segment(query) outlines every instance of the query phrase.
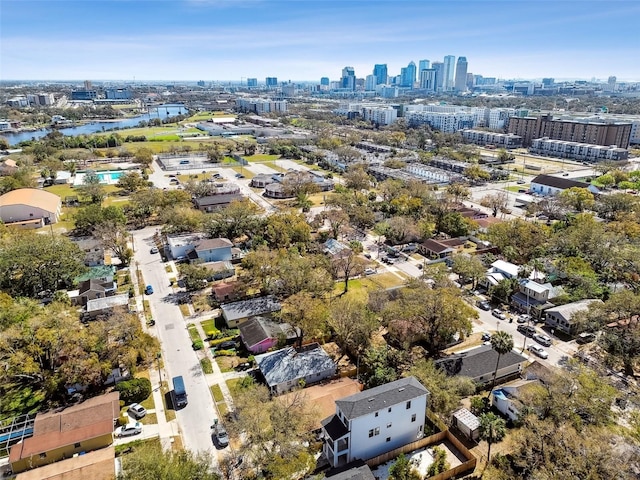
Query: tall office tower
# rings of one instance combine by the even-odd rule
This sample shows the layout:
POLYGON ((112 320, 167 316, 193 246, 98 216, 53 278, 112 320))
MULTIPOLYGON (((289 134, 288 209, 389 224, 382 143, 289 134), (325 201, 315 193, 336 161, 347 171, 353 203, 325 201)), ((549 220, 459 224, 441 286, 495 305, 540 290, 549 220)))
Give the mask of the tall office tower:
POLYGON ((257 87, 258 84, 257 79, 258 78, 247 78, 247 86, 250 87, 257 87))
POLYGON ((330 82, 330 81, 329 77, 321 77, 320 81, 320 85, 325 86, 329 86, 330 82))
POLYGON ((419 63, 418 73, 422 71, 422 70, 429 69, 430 67, 430 60, 426 59, 422 60, 420 60, 419 63))
POLYGON ((444 87, 444 63, 435 61, 432 64, 432 69, 435 70, 436 79, 435 80, 436 87, 436 91, 442 91, 444 87))
POLYGON ((376 78, 376 84, 378 85, 383 84, 387 84, 387 79, 388 73, 386 64, 374 64, 373 74, 376 78))
POLYGON ((402 85, 400 86, 406 87, 413 88, 416 81, 416 65, 412 60, 404 70, 404 75, 402 79, 402 85))
POLYGON ((365 91, 374 91, 377 84, 376 81, 376 76, 372 74, 366 76, 365 81, 365 91))
POLYGON ((456 56, 450 55, 444 57, 443 82, 443 91, 450 91, 453 89, 454 85, 455 58, 456 56))
POLYGON ((474 84, 474 74, 470 72, 468 72, 467 75, 467 89, 471 91, 473 90, 474 84))
POLYGON ((543 87, 550 87, 554 85, 554 78, 544 78, 543 77, 542 82, 543 87))
POLYGON ((347 66, 342 69, 341 88, 351 90, 355 90, 356 84, 355 72, 353 67, 347 66))
POLYGON ((436 77, 437 77, 435 68, 429 69, 422 69, 420 72, 420 88, 425 90, 435 92, 437 89, 436 77))
POLYGON ((467 75, 468 62, 465 57, 460 56, 457 61, 455 76, 455 82, 454 87, 456 92, 462 92, 466 91, 467 75))
POLYGON ((265 81, 267 87, 274 87, 278 85, 278 82, 277 77, 266 77, 265 81))
POLYGON ((607 90, 612 92, 616 90, 616 86, 617 78, 616 76, 610 76, 608 79, 608 81, 607 90))
POLYGON ((91 90, 92 88, 92 82, 89 80, 85 80, 84 83, 85 90, 91 90))

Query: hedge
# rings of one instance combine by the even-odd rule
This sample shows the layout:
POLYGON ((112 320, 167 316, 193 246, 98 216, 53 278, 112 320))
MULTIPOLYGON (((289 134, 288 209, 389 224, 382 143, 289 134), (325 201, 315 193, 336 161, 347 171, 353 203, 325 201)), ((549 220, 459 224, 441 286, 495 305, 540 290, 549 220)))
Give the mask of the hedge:
POLYGON ((116 384, 115 389, 116 391, 120 392, 120 399, 126 403, 124 404, 138 403, 142 402, 150 396, 152 392, 152 389, 150 380, 145 378, 134 378, 116 384))

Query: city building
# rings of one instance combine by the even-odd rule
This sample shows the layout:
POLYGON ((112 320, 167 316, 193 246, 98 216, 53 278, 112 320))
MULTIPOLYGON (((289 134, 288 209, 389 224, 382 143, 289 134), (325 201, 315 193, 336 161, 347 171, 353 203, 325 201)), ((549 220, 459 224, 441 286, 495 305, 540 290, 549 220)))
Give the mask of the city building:
POLYGON ((330 81, 329 77, 321 77, 320 81, 320 85, 324 86, 328 86, 330 85, 330 81))
POLYGON ((250 87, 256 87, 258 86, 258 82, 257 78, 247 78, 247 86, 250 87))
POLYGON ((416 67, 415 62, 411 61, 406 68, 401 69, 401 82, 400 86, 412 89, 416 80, 416 67))
POLYGON ((288 105, 286 100, 277 100, 257 98, 238 98, 236 101, 236 108, 240 111, 245 112, 253 112, 257 114, 279 112, 283 113, 287 112, 288 105))
POLYGON ((607 146, 573 142, 558 140, 553 140, 546 137, 532 140, 529 152, 534 154, 562 158, 591 162, 596 162, 605 160, 618 161, 629 159, 629 151, 623 148, 616 147, 615 145, 607 146))
POLYGON ((423 438, 426 413, 429 401, 430 392, 414 377, 407 377, 335 401, 336 413, 322 421, 324 443, 323 452, 331 467, 341 467, 355 460, 367 460, 423 438))
POLYGON ((477 130, 466 129, 461 132, 464 139, 471 143, 479 145, 493 145, 502 148, 510 149, 521 148, 522 146, 522 137, 512 134, 499 133, 477 130))
POLYGON ((455 56, 451 55, 444 56, 443 77, 443 91, 452 91, 454 87, 455 61, 455 56))
POLYGON ((129 89, 123 88, 117 89, 105 89, 105 98, 109 100, 130 100, 132 97, 132 93, 129 89))
POLYGON ((275 87, 278 85, 278 81, 277 77, 266 77, 265 81, 266 85, 267 88, 271 87, 275 87))
POLYGON ((550 113, 536 117, 520 117, 514 116, 509 118, 507 132, 521 136, 525 147, 530 146, 534 139, 546 137, 553 140, 561 140, 573 142, 608 146, 613 145, 625 149, 629 147, 632 126, 631 122, 625 122, 576 120, 559 119, 555 121, 550 113))
POLYGON ((459 93, 467 91, 467 75, 468 63, 466 57, 459 57, 456 64, 455 79, 454 86, 454 90, 459 93))
POLYGON ((549 175, 538 175, 531 181, 530 188, 532 192, 544 196, 553 196, 565 190, 576 187, 581 188, 585 188, 594 193, 599 193, 599 189, 591 184, 573 180, 568 178, 549 175))
POLYGON ((436 91, 443 91, 444 85, 444 63, 442 62, 434 61, 431 66, 435 70, 436 74, 436 91))
POLYGON ((0 220, 6 224, 12 224, 28 228, 39 228, 45 225, 55 223, 60 219, 62 203, 60 197, 52 193, 43 190, 26 188, 9 191, 0 197, 0 220))
POLYGON ((424 69, 420 70, 419 81, 419 88, 433 92, 437 91, 437 74, 436 69, 432 68, 433 69, 424 69))
POLYGON ((366 76, 365 81, 365 91, 374 91, 376 90, 377 82, 376 76, 372 74, 366 76))
POLYGON ((387 64, 374 64, 373 74, 376 78, 376 85, 382 85, 387 84, 387 79, 388 75, 387 64))
POLYGON ((430 60, 426 59, 422 60, 420 60, 418 66, 419 64, 418 72, 420 72, 423 70, 429 69, 430 67, 430 60))
POLYGON ((386 107, 380 106, 378 107, 364 107, 361 112, 364 120, 369 121, 377 125, 391 125, 397 120, 397 116, 398 112, 395 108, 388 106, 386 107))
POLYGON ((470 113, 464 113, 460 112, 452 113, 430 112, 424 111, 422 112, 411 112, 405 116, 410 126, 417 126, 426 124, 437 130, 448 133, 454 133, 460 130, 465 129, 472 128, 474 123, 474 115, 470 113))
POLYGON ((355 91, 356 87, 356 80, 354 68, 349 66, 345 66, 342 71, 341 84, 341 88, 348 90, 355 91))
POLYGON ((79 100, 86 101, 93 100, 97 98, 97 91, 95 90, 76 90, 71 92, 71 100, 79 100))

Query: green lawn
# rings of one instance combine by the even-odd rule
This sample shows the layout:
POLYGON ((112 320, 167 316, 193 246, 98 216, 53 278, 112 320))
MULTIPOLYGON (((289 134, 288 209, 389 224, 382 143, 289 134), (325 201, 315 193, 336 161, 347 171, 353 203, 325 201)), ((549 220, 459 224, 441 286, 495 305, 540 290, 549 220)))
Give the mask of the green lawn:
POLYGON ((200 363, 204 374, 211 374, 213 373, 213 369, 211 361, 208 357, 207 357, 200 359, 200 363))
POLYGON ((179 308, 181 312, 184 317, 187 317, 191 315, 188 305, 184 304, 180 304, 179 307, 179 308))
POLYGON ((276 161, 266 161, 262 162, 258 162, 274 170, 282 173, 287 171, 288 170, 284 168, 279 165, 278 166, 276 161))
POLYGON ((255 154, 255 155, 243 157, 248 161, 251 162, 258 162, 262 163, 263 162, 272 161, 276 160, 280 158, 280 155, 259 154, 255 154))
POLYGON ((174 420, 176 418, 176 414, 174 409, 169 409, 166 401, 166 397, 170 390, 167 381, 162 382, 161 391, 162 395, 162 399, 164 406, 166 418, 167 422, 174 420))
POLYGON ((201 323, 202 328, 206 335, 208 332, 212 332, 216 333, 220 331, 215 327, 215 321, 214 319, 210 319, 202 322, 201 323))
POLYGON ((189 335, 193 343, 197 341, 202 340, 197 329, 194 325, 190 324, 192 325, 187 326, 189 335))
POLYGON ((228 387, 230 391, 231 395, 234 399, 238 397, 241 391, 240 382, 243 380, 238 378, 239 379, 231 379, 226 381, 228 387))
POLYGON ((216 402, 220 402, 224 401, 224 399, 220 386, 216 384, 210 387, 211 391, 213 397, 216 402))

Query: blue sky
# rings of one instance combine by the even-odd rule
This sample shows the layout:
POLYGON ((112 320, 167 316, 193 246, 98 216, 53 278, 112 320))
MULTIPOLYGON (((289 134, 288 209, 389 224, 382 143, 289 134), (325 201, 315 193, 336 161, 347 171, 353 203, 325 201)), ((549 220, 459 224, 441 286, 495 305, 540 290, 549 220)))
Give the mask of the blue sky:
POLYGON ((640 36, 636 22, 640 15, 640 4, 637 0, 573 1, 543 0, 464 1, 400 0, 294 0, 282 1, 260 0, 92 0, 72 1, 0 0, 0 79, 238 80, 249 77, 277 76, 279 80, 318 80, 322 75, 337 80, 344 65, 354 66, 358 78, 371 73, 374 63, 387 63, 392 76, 412 60, 441 60, 445 55, 466 56, 472 73, 505 78, 605 78, 615 74, 619 80, 640 80, 640 36))

